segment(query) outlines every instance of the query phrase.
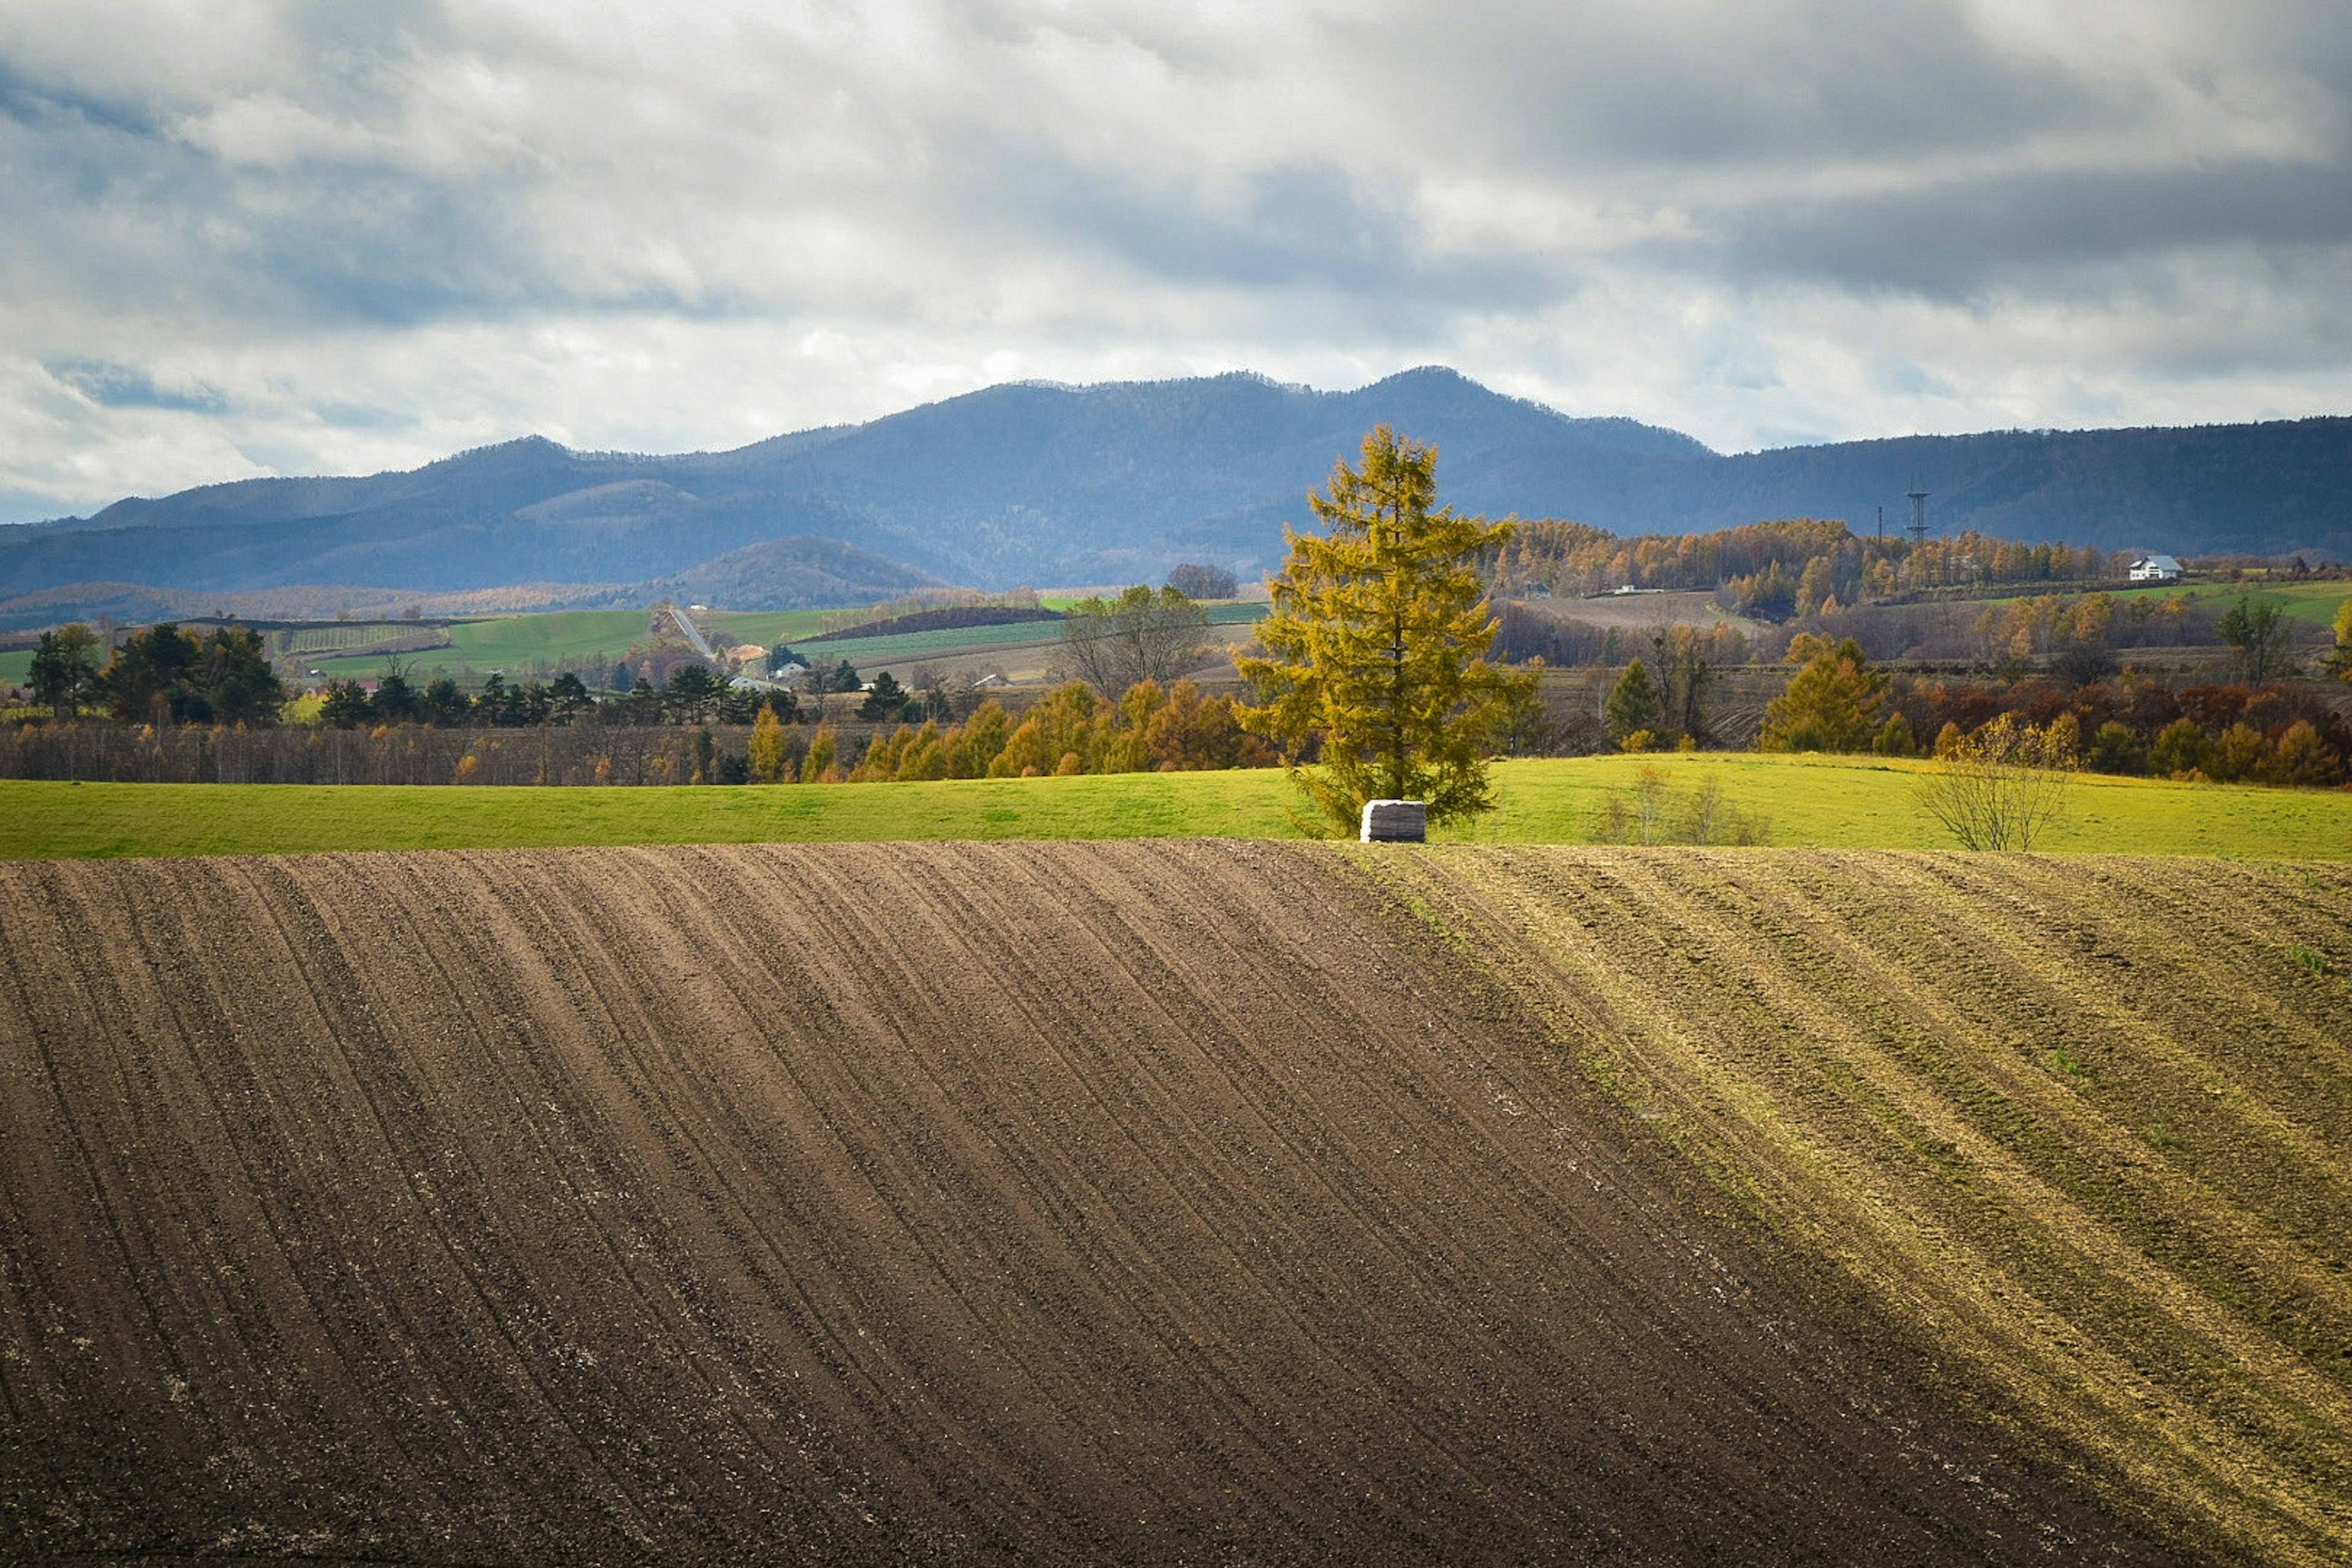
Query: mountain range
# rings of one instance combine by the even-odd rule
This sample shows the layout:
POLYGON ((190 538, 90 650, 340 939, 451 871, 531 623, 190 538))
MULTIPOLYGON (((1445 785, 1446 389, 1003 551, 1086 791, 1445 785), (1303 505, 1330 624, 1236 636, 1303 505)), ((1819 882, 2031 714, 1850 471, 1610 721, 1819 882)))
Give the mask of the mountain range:
POLYGON ((90 516, 0 528, 0 626, 47 623, 146 592, 161 603, 321 584, 349 590, 483 600, 502 585, 533 584, 532 604, 628 604, 665 592, 747 609, 843 603, 951 583, 983 588, 1156 581, 1181 560, 1227 565, 1247 579, 1279 564, 1284 524, 1310 525, 1306 498, 1378 423, 1439 447, 1442 499, 1473 513, 1566 517, 1622 533, 1696 531, 1781 517, 1838 517, 1863 532, 1908 521, 1907 491, 1925 489, 1931 529, 2171 552, 2352 557, 2352 417, 2195 427, 1915 437, 1723 455, 1685 436, 1620 417, 1571 417, 1431 366, 1341 394, 1286 385, 1252 374, 1105 385, 1003 384, 858 425, 800 431, 727 452, 649 456, 577 452, 536 437, 469 451, 412 470, 358 478, 257 479, 117 502, 90 516))

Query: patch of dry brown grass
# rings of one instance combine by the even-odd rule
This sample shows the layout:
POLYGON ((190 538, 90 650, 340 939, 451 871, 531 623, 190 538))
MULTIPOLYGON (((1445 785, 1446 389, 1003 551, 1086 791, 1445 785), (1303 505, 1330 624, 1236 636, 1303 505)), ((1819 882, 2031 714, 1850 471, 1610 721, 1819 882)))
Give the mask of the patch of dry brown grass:
POLYGON ((2101 1483, 2168 1514, 2230 1557, 2315 1566, 2352 1553, 2352 868, 2128 858, 1461 847, 1362 861, 1548 1016, 1574 1071, 1611 1090, 1774 1234, 1842 1270, 1903 1331, 1939 1355, 1958 1384, 1996 1387, 2019 1427, 2098 1467, 2101 1483))

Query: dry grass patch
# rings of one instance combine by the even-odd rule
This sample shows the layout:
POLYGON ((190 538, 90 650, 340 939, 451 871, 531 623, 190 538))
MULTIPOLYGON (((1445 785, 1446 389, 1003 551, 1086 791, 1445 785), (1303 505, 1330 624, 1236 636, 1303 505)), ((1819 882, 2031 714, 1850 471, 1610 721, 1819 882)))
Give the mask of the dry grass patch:
POLYGON ((1946 1357, 1958 1387, 1983 1381, 2002 1391, 2021 1431, 2096 1458, 2106 1485, 2182 1520, 2186 1531, 2235 1560, 2321 1565, 2352 1552, 2352 990, 2336 960, 2352 952, 2352 868, 2095 858, 1495 847, 1361 857, 1372 873, 1486 956, 1489 968, 1545 1012, 1580 1075, 1609 1087, 1779 1237, 1834 1262, 1905 1331, 1946 1357))

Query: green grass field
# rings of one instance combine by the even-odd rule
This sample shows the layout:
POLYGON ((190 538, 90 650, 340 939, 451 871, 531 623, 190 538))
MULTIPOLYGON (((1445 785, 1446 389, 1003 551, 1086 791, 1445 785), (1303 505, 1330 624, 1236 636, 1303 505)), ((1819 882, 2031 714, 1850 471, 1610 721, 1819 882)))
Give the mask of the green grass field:
MULTIPOLYGON (((826 661, 844 657, 860 668, 898 662, 911 658, 982 655, 998 648, 1061 641, 1065 624, 1055 619, 965 628, 944 629, 873 637, 810 638, 795 647, 813 660, 826 661)), ((1263 604, 1229 603, 1208 606, 1207 618, 1211 626, 1248 625, 1261 619, 1268 607, 1263 604)))
MULTIPOLYGON (((494 668, 515 673, 541 666, 603 666, 599 678, 649 630, 647 614, 641 610, 548 612, 499 616, 451 625, 448 647, 400 654, 404 665, 420 680, 442 674, 478 679, 494 668)), ((1050 621, 829 642, 815 638, 823 621, 838 611, 800 610, 779 612, 709 612, 695 619, 714 643, 811 644, 811 658, 846 658, 861 668, 915 658, 987 653, 998 647, 1059 639, 1062 623, 1050 621)), ((381 653, 313 656, 305 665, 330 679, 369 679, 381 676, 388 658, 381 653)), ((1264 604, 1229 603, 1207 606, 1211 625, 1250 624, 1264 616, 1264 604)), ((31 648, 0 653, 0 685, 21 685, 29 679, 31 648)), ((390 636, 407 629, 395 622, 373 628, 390 636)))
POLYGON ((779 642, 789 644, 815 636, 825 617, 841 612, 835 610, 811 609, 773 612, 707 612, 691 617, 716 644, 723 640, 731 644, 751 643, 772 647, 779 642))
MULTIPOLYGON (((1298 837, 1287 813, 1298 801, 1277 771, 856 785, 562 789, 428 787, 80 784, 0 781, 0 859, 707 842, 1217 837, 1298 837)), ((1721 754, 1516 761, 1496 766, 1499 809, 1466 828, 1439 831, 1441 842, 1586 843, 1595 812, 1610 789, 1630 789, 1643 764, 1662 769, 1675 791, 1718 775, 1731 805, 1769 818, 1773 846, 1913 849, 1953 847, 1911 798, 1916 763, 1721 754)), ((2037 847, 2049 851, 2205 855, 2248 858, 2352 858, 2352 792, 2298 792, 2084 776, 2075 786, 2068 816, 2037 847)))
POLYGON ((1062 639, 1064 622, 1048 620, 962 628, 950 628, 866 637, 807 638, 793 647, 814 663, 827 666, 844 658, 861 669, 910 658, 985 654, 998 649, 1029 644, 1057 642, 1062 639))
POLYGON ((2352 595, 2352 582, 2336 581, 2298 583, 2264 581, 2241 584, 2208 583, 2118 589, 2114 594, 2118 599, 2189 597, 2221 611, 2240 599, 2277 603, 2288 616, 2330 627, 2340 605, 2352 595))
MULTIPOLYGON (((514 672, 533 665, 588 662, 608 665, 619 659, 630 644, 648 635, 648 616, 644 610, 569 611, 511 616, 451 625, 449 647, 398 655, 414 676, 428 679, 438 674, 485 673, 494 668, 514 672)), ((309 665, 329 679, 370 679, 381 674, 387 658, 381 653, 312 659, 309 665)))
MULTIPOLYGON (((1711 775, 1720 780, 1727 804, 1768 818, 1773 846, 1932 850, 1957 847, 1914 800, 1916 781, 1931 764, 1883 759, 1718 752, 1528 761, 1497 765, 1499 809, 1458 837, 1466 841, 1505 843, 1583 842, 1591 838, 1589 825, 1609 790, 1630 791, 1644 765, 1665 773, 1670 792, 1687 792, 1711 775)), ((2086 773, 2075 777, 2064 816, 2035 847, 2050 852, 2185 854, 2260 858, 2352 858, 2352 793, 2194 784, 2086 773)))

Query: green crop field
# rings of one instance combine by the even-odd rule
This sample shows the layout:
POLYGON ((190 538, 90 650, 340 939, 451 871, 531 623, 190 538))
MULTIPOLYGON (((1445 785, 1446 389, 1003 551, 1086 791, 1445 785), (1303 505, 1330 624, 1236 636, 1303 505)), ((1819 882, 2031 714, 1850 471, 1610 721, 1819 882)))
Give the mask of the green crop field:
POLYGON ((35 651, 32 647, 0 653, 0 685, 24 685, 29 679, 29 668, 35 651))
MULTIPOLYGON (((494 668, 512 672, 537 665, 610 664, 620 659, 630 645, 648 635, 648 616, 643 610, 547 612, 456 623, 449 626, 449 647, 398 655, 412 675, 426 678, 441 674, 483 674, 494 668)), ((367 654, 312 660, 311 666, 329 679, 369 679, 382 673, 386 655, 367 654)))
POLYGON ((271 641, 286 653, 298 656, 339 657, 346 650, 361 649, 411 636, 429 628, 401 621, 381 622, 340 622, 304 626, 271 641))
POLYGON ((693 616, 693 619, 717 645, 722 641, 732 644, 756 644, 771 647, 779 643, 790 644, 815 636, 825 617, 840 613, 835 610, 808 609, 774 612, 708 612, 693 616))
MULTIPOLYGON (((1287 813, 1298 803, 1278 771, 876 784, 545 789, 521 788, 85 784, 0 781, 0 858, 665 843, 1185 837, 1297 837, 1287 813)), ((1465 828, 1439 831, 1441 842, 1584 843, 1608 791, 1632 789, 1644 765, 1661 770, 1675 793, 1717 776, 1730 805, 1768 818, 1773 846, 1935 850, 1954 846, 1911 797, 1919 763, 1716 752, 1712 754, 1515 761, 1496 767, 1499 809, 1465 828)), ((2076 783, 2067 815, 2036 847, 2048 850, 2352 860, 2352 792, 2285 791, 2084 776, 2076 783)))

